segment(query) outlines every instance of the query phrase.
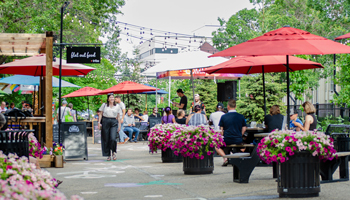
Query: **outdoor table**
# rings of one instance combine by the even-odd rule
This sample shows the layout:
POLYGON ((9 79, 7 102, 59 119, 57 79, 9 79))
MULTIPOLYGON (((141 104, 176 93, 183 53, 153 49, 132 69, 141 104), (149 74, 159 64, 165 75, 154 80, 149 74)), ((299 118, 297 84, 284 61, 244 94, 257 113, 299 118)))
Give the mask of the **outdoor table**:
MULTIPOLYGON (((45 117, 26 117, 25 119, 21 119, 18 117, 16 122, 16 118, 12 116, 8 116, 8 125, 25 125, 30 126, 26 129, 34 130, 33 127, 34 125, 38 125, 41 123, 45 123, 45 117)), ((39 142, 41 142, 41 134, 42 130, 41 126, 38 126, 38 130, 35 130, 37 134, 36 135, 39 142)))
POLYGON ((254 134, 254 137, 258 139, 264 138, 265 137, 269 135, 271 133, 258 133, 254 134))
POLYGON ((246 137, 245 143, 249 144, 253 142, 254 140, 254 134, 257 133, 262 133, 266 132, 266 129, 262 128, 259 128, 247 127, 246 131, 248 134, 247 139, 246 137))

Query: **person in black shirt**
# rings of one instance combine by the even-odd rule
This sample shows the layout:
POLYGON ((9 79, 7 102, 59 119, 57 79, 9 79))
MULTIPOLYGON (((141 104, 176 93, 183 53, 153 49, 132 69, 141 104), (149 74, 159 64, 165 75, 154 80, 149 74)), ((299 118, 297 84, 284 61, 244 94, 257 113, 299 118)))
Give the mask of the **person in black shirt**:
POLYGON ((283 118, 284 118, 283 115, 280 114, 280 109, 278 105, 273 105, 270 109, 270 114, 265 116, 264 122, 267 129, 267 133, 268 131, 269 133, 276 129, 281 130, 282 130, 283 118))
POLYGON ((178 89, 177 91, 177 95, 180 97, 181 97, 180 103, 177 103, 173 102, 173 106, 175 106, 185 111, 187 110, 187 98, 184 94, 184 91, 182 89, 178 89))
POLYGON ((158 112, 157 108, 155 108, 157 107, 153 108, 153 113, 149 115, 149 118, 156 117, 160 118, 161 117, 159 113, 158 112))
POLYGON ((179 111, 178 109, 176 123, 181 124, 186 124, 186 121, 185 114, 184 110, 180 109, 179 111))

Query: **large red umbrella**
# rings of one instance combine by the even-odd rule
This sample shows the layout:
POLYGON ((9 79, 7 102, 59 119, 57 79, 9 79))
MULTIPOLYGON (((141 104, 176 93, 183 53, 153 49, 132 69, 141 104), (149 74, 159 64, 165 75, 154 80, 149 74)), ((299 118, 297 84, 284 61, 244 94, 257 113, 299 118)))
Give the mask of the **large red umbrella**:
POLYGON ((157 90, 157 88, 152 87, 137 83, 130 81, 125 81, 123 82, 118 84, 99 93, 100 94, 106 94, 110 93, 121 94, 132 94, 144 92, 157 90))
POLYGON ((89 119, 90 121, 89 104, 89 96, 92 96, 99 95, 99 94, 102 90, 90 87, 86 87, 82 88, 71 93, 64 96, 63 97, 63 98, 74 97, 78 97, 87 96, 88 109, 88 113, 89 119))
MULTIPOLYGON (((264 106, 264 111, 266 116, 266 109, 265 86, 265 78, 264 73, 279 72, 286 72, 285 56, 240 56, 236 57, 212 67, 206 68, 203 71, 210 74, 215 73, 219 73, 223 74, 228 73, 250 74, 259 73, 263 73, 263 84, 264 106)), ((290 56, 289 67, 290 71, 294 71, 306 69, 323 68, 323 66, 319 63, 306 60, 298 57, 290 56)))
POLYGON ((340 36, 336 38, 335 39, 335 40, 339 40, 346 39, 350 38, 350 33, 347 33, 347 34, 340 36))
POLYGON ((64 96, 63 97, 63 98, 74 97, 91 96, 99 95, 99 94, 102 90, 90 87, 86 87, 82 88, 66 95, 64 96))
POLYGON ((152 91, 158 90, 155 88, 141 84, 135 82, 129 81, 125 81, 123 82, 118 84, 99 93, 100 94, 106 94, 110 93, 121 94, 131 94, 143 92, 152 91))
MULTIPOLYGON (((45 76, 46 72, 46 53, 22 59, 1 65, 0 66, 0 74, 13 74, 20 75, 41 76, 45 76)), ((69 64, 65 62, 67 61, 62 59, 62 76, 69 76, 86 75, 91 71, 96 69, 91 67, 80 64, 69 64)), ((57 60, 53 62, 53 75, 58 77, 59 73, 59 59, 55 59, 57 60)))
POLYGON ((289 115, 289 97, 290 93, 289 88, 289 55, 298 54, 327 54, 346 53, 350 53, 350 47, 333 41, 310 33, 299 29, 293 28, 287 26, 279 29, 268 32, 263 35, 240 44, 234 46, 220 52, 214 54, 210 57, 220 56, 224 57, 229 56, 246 56, 281 55, 286 55, 287 86, 287 115, 289 115))

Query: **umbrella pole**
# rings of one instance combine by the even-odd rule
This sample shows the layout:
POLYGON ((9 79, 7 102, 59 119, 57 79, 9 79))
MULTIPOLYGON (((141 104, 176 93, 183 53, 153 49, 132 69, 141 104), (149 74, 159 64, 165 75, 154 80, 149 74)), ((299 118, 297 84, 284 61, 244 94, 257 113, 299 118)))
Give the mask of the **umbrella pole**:
MULTIPOLYGON (((286 60, 287 76, 287 111, 286 122, 290 121, 288 120, 290 115, 290 109, 289 111, 290 101, 290 90, 289 85, 290 87, 289 72, 289 55, 286 55, 286 60)), ((289 123, 285 123, 287 124, 287 128, 289 131, 289 123)))
POLYGON ((262 71, 263 85, 263 91, 264 105, 264 116, 266 116, 266 100, 265 85, 265 80, 264 69, 264 65, 262 65, 262 71))
MULTIPOLYGON (((157 94, 158 96, 157 91, 156 89, 156 99, 155 97, 156 101, 155 106, 157 109, 157 94)), ((158 88, 158 79, 156 77, 156 88, 158 88)))
MULTIPOLYGON (((192 86, 193 100, 193 107, 195 104, 195 98, 194 95, 195 97, 194 92, 194 88, 193 73, 193 69, 190 70, 191 78, 192 86)), ((192 112, 190 109, 190 114, 192 112)))
POLYGON ((89 110, 90 112, 89 107, 89 96, 87 96, 87 100, 88 110, 88 119, 90 122, 90 115, 89 110))
POLYGON ((240 87, 240 78, 238 79, 239 89, 239 100, 241 98, 240 87))
POLYGON ((168 102, 168 106, 170 107, 171 91, 171 76, 169 76, 169 93, 168 97, 169 95, 168 102))
POLYGON ((146 96, 146 106, 145 110, 147 111, 147 93, 146 96))
POLYGON ((128 108, 130 108, 129 95, 128 93, 128 108))

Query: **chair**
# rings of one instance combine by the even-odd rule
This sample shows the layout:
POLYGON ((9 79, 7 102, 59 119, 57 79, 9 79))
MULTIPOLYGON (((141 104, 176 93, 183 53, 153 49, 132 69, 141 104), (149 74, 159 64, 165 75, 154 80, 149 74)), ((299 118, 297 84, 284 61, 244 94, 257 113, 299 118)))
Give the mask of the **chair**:
POLYGON ((135 127, 139 129, 139 132, 138 141, 147 140, 147 135, 149 130, 148 126, 149 128, 148 122, 135 122, 135 127))
POLYGON ((19 157, 24 156, 29 157, 29 147, 28 134, 34 131, 32 130, 11 130, 9 131, 0 131, 0 150, 4 152, 3 153, 7 155, 10 153, 14 153, 18 155, 19 157))
POLYGON ((153 118, 149 118, 149 127, 151 128, 155 126, 157 124, 161 124, 162 122, 161 123, 161 118, 159 117, 151 117, 153 118))

